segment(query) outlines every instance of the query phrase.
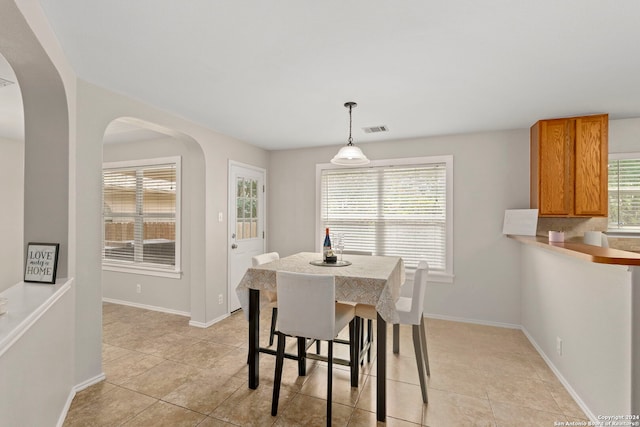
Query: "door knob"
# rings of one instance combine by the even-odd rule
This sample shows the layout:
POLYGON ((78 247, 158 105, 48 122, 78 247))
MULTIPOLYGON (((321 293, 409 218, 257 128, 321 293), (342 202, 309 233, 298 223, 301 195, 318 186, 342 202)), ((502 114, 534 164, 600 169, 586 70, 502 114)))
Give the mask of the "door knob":
POLYGON ((237 244, 236 245, 235 243, 231 245, 232 250, 233 249, 236 249, 238 247, 237 244))

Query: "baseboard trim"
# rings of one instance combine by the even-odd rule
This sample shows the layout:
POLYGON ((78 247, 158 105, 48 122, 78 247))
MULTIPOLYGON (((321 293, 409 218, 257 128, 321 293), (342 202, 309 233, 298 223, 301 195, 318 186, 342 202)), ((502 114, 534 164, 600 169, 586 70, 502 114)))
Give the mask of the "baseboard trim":
POLYGON ((429 313, 425 313, 425 317, 434 319, 451 321, 481 325, 499 327, 511 329, 522 329, 521 325, 508 323, 488 321, 476 319, 472 319, 460 317, 443 315, 429 313))
POLYGON ((231 315, 229 314, 224 314, 224 315, 205 323, 201 322, 197 322, 192 320, 189 321, 189 325, 192 326, 200 328, 207 328, 213 325, 214 324, 219 322, 225 319, 231 315))
POLYGON ((77 385, 72 388, 66 401, 57 423, 55 427, 62 427, 74 398, 77 393, 92 385, 96 384, 106 379, 105 373, 102 373, 81 383, 77 385))
MULTIPOLYGON (((135 307, 149 310, 171 314, 182 315, 180 316, 191 317, 191 313, 160 307, 143 304, 135 303, 128 301, 120 300, 109 298, 102 297, 102 301, 104 302, 135 307)), ((194 327, 203 328, 207 328, 225 319, 231 315, 227 313, 219 317, 207 322, 200 322, 192 320, 189 321, 189 325, 194 327)))
POLYGON ((105 302, 129 306, 160 312, 179 315, 187 317, 191 316, 190 312, 179 311, 162 307, 136 303, 133 302, 102 297, 102 301, 105 302))
POLYGON ((594 425, 597 425, 603 421, 597 419, 597 418, 581 398, 578 393, 574 390, 568 381, 567 381, 545 353, 525 327, 523 325, 521 329, 527 338, 537 351, 554 374, 583 411, 594 425))
POLYGON ((98 375, 83 382, 79 384, 74 387, 74 393, 80 392, 81 391, 85 389, 106 379, 106 377, 104 373, 102 373, 98 375))

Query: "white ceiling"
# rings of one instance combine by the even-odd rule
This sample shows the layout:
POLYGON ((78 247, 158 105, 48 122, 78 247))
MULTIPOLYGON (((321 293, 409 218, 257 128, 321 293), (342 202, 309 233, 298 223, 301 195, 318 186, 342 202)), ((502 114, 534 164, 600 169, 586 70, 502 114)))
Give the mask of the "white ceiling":
POLYGON ((494 0, 314 0, 223 1, 219 0, 39 0, 74 69, 82 79, 144 101, 234 137, 268 149, 277 149, 345 143, 348 132, 348 114, 342 103, 355 100, 359 105, 353 112, 354 140, 357 144, 375 140, 530 127, 537 119, 607 112, 612 119, 640 117, 640 2, 636 0, 538 0, 532 1, 494 0), (388 125, 388 133, 365 134, 361 127, 388 125))

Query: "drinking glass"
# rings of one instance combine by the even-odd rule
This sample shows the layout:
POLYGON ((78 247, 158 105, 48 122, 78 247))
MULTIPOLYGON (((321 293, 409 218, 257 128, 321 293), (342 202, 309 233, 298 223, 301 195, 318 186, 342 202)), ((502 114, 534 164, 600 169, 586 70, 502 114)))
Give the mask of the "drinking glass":
POLYGON ((337 237, 336 248, 340 255, 340 261, 342 261, 342 257, 345 245, 344 238, 344 234, 337 234, 337 237))

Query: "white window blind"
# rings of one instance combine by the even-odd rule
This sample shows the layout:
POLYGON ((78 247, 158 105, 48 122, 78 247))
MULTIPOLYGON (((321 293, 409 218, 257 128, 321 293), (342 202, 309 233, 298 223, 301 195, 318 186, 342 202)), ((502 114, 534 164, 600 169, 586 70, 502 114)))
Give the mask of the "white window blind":
POLYGON ((107 167, 103 168, 103 205, 104 209, 103 263, 147 267, 174 270, 179 269, 179 263, 177 239, 179 232, 178 210, 179 206, 179 168, 176 162, 164 162, 155 164, 151 161, 144 161, 137 165, 133 162, 127 162, 125 166, 107 167))
POLYGON ((447 258, 447 228, 447 163, 433 163, 431 164, 386 166, 346 169, 322 169, 321 174, 320 216, 322 229, 329 227, 332 233, 344 233, 345 249, 369 251, 376 255, 402 256, 407 269, 415 269, 419 260, 427 260, 432 272, 450 273, 447 258))
POLYGON ((640 231, 640 154, 639 158, 631 159, 618 159, 610 160, 608 167, 609 220, 608 230, 633 231, 640 231))

